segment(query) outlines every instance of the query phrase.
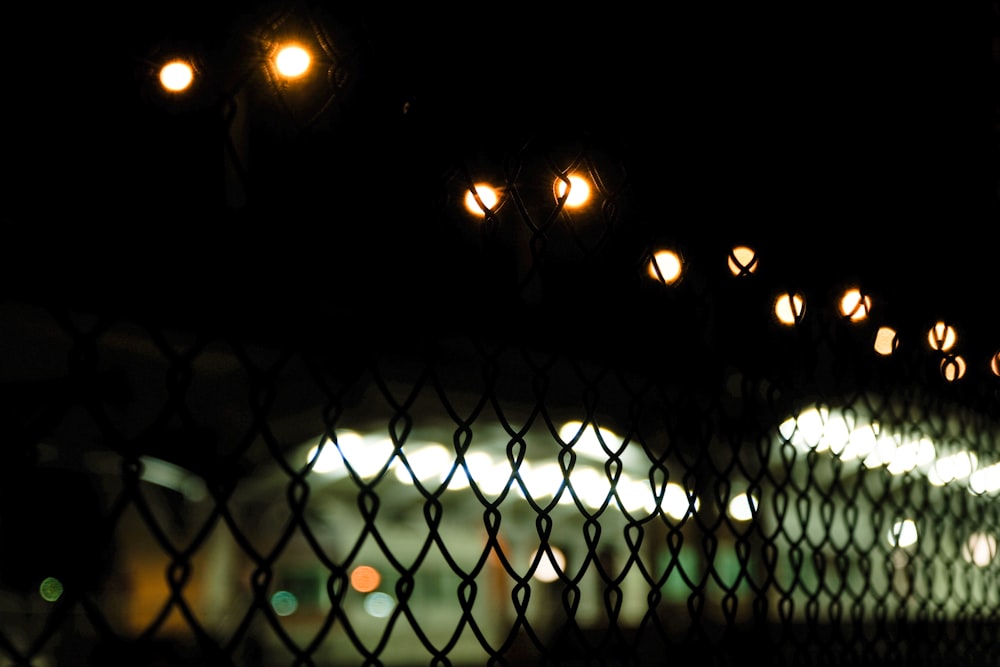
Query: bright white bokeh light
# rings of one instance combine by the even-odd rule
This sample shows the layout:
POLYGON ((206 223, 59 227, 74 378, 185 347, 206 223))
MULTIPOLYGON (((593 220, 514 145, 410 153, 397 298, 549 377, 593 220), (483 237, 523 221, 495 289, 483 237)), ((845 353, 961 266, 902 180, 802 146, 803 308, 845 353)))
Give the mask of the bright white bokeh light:
POLYGON ((563 178, 557 177, 554 183, 554 188, 557 199, 561 199, 566 196, 564 206, 571 208, 578 208, 587 204, 590 198, 590 185, 584 177, 574 174, 568 176, 569 186, 569 192, 567 197, 567 183, 563 178))
POLYGON ((978 458, 974 453, 962 451, 954 454, 936 459, 927 473, 928 481, 935 486, 941 486, 955 481, 969 478, 977 468, 978 458))
POLYGON ((164 65, 160 70, 159 79, 163 88, 171 92, 180 92, 185 90, 192 84, 194 76, 194 71, 190 64, 182 60, 174 60, 164 65))
POLYGON ((971 535, 963 546, 962 551, 962 558, 968 562, 972 563, 979 567, 985 567, 993 561, 997 552, 997 539, 992 535, 987 533, 979 532, 971 535))
POLYGON ((691 513, 698 510, 701 502, 696 498, 690 498, 688 493, 682 485, 672 482, 670 482, 665 485, 662 499, 660 505, 663 511, 669 516, 674 519, 679 520, 685 519, 691 513))
POLYGON ((443 479, 450 470, 453 461, 452 452, 440 444, 433 443, 415 447, 412 452, 406 452, 412 446, 406 444, 403 448, 409 468, 400 462, 394 466, 394 472, 397 479, 404 483, 412 483, 416 480, 424 482, 433 478, 443 479))
POLYGON ((476 183, 475 186, 475 195, 472 190, 467 191, 464 200, 464 205, 468 212, 479 217, 485 217, 486 211, 484 211, 483 206, 491 212, 499 201, 499 196, 496 189, 486 183, 476 183), (477 194, 482 203, 482 207, 476 199, 477 194))
POLYGON ((573 451, 579 456, 583 456, 603 464, 610 456, 609 452, 616 453, 622 447, 623 441, 619 435, 610 429, 596 426, 592 423, 588 423, 585 428, 582 421, 569 421, 560 426, 559 437, 564 443, 568 443, 576 439, 572 446, 573 451))
POLYGON ((506 459, 496 460, 486 452, 473 452, 466 455, 464 459, 465 466, 457 466, 448 485, 448 490, 457 490, 469 488, 473 482, 481 492, 487 495, 497 495, 505 489, 510 479, 511 469, 506 459))
POLYGON ((915 522, 911 519, 905 519, 900 521, 895 522, 892 527, 888 532, 886 537, 890 545, 903 548, 910 546, 916 543, 917 539, 917 531, 915 522))
MULTIPOLYGON (((565 556, 561 550, 556 547, 550 545, 547 551, 542 553, 533 575, 535 579, 543 582, 548 583, 558 580, 560 571, 564 571, 566 564, 565 556)), ((529 562, 533 562, 540 553, 536 549, 530 556, 529 562)))
POLYGON ((735 496, 728 503, 727 510, 729 516, 738 521, 749 521, 752 517, 758 506, 758 501, 756 497, 751 494, 746 493, 735 496))
POLYGON ((591 509, 598 509, 606 503, 612 491, 611 482, 603 470, 599 471, 592 467, 581 465, 577 465, 570 474, 570 486, 582 503, 591 509))
POLYGON ((815 450, 820 452, 831 450, 836 455, 846 450, 851 440, 851 432, 846 420, 839 414, 822 407, 805 409, 798 416, 787 419, 779 425, 779 432, 784 439, 788 441, 801 451, 815 450))
POLYGON ((887 470, 892 474, 897 475, 906 473, 919 468, 925 468, 934 462, 936 454, 935 445, 927 438, 920 439, 899 444, 891 454, 891 458, 886 464, 887 470))
POLYGON ((275 57, 275 66, 279 74, 287 78, 296 78, 305 74, 309 69, 311 62, 311 57, 308 51, 300 46, 294 45, 290 45, 280 49, 275 57))
POLYGON ((992 493, 1000 491, 1000 463, 976 469, 970 476, 969 481, 969 491, 974 494, 981 494, 992 493))
POLYGON ((307 456, 307 461, 315 461, 312 470, 336 478, 348 475, 348 464, 360 478, 366 479, 376 476, 387 464, 394 465, 395 461, 390 461, 394 451, 393 443, 390 438, 374 439, 367 439, 352 431, 337 432, 337 445, 325 438, 322 448, 318 445, 312 447, 307 456))
POLYGON ((363 607, 366 613, 375 618, 385 618, 391 614, 395 606, 395 601, 391 596, 383 592, 372 592, 365 596, 363 603, 363 607))
MULTIPOLYGON (((526 460, 521 463, 520 470, 520 477, 531 497, 537 500, 554 496, 559 490, 564 480, 563 472, 559 464, 554 462, 545 463, 540 465, 532 464, 526 460)), ((566 502, 569 494, 565 494, 559 498, 561 502, 566 502)))

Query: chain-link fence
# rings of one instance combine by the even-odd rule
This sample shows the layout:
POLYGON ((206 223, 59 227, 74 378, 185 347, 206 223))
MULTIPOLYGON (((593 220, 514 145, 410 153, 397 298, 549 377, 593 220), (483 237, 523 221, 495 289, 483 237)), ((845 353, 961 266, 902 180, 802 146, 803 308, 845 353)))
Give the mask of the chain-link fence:
MULTIPOLYGON (((267 69, 272 108, 229 80, 224 106, 188 114, 180 96, 140 120, 155 127, 123 155, 150 168, 99 206, 138 216, 153 242, 130 256, 117 244, 102 252, 69 253, 55 291, 25 289, 0 303, 0 665, 750 665, 1000 665, 1000 515, 1000 351, 979 325, 997 290, 989 275, 943 317, 884 274, 869 275, 865 263, 816 251, 788 257, 798 242, 774 234, 747 239, 721 209, 690 216, 661 203, 660 168, 644 159, 678 149, 678 136, 627 127, 594 133, 570 124, 509 142, 523 127, 493 139, 470 131, 478 118, 500 120, 520 102, 476 99, 487 113, 471 117, 449 138, 414 131, 426 110, 423 99, 395 99, 403 114, 363 125, 349 101, 373 94, 337 31, 280 11, 262 25, 275 35, 291 25, 310 34, 327 76, 303 93, 267 69), (190 185, 203 191, 153 201, 165 183, 190 185), (162 156, 183 152, 184 171, 162 156)), ((647 125, 661 114, 649 95, 615 89, 592 115, 629 102, 647 125)), ((687 203, 705 200, 707 156, 672 175, 673 190, 695 188, 687 203)), ((249 50, 263 62, 273 46, 261 31, 249 50)), ((429 111, 462 122, 445 98, 429 111)), ((619 72, 607 61, 605 86, 619 72)), ((91 226, 81 247, 101 235, 91 226)))
POLYGON ((646 265, 625 324, 579 302, 545 305, 555 291, 532 291, 530 261, 515 291, 529 298, 496 314, 498 322, 425 329, 416 317, 374 325, 343 317, 321 335, 267 342, 217 329, 170 327, 140 318, 12 301, 3 304, 5 457, 2 469, 0 643, 3 664, 316 664, 862 664, 993 665, 998 659, 997 505, 1000 471, 996 357, 956 370, 956 357, 943 350, 951 329, 887 333, 865 293, 841 313, 837 301, 791 308, 791 324, 781 324, 772 302, 781 282, 767 278, 767 258, 744 248, 702 262, 719 280, 700 279, 692 267, 673 285, 666 255, 646 265))

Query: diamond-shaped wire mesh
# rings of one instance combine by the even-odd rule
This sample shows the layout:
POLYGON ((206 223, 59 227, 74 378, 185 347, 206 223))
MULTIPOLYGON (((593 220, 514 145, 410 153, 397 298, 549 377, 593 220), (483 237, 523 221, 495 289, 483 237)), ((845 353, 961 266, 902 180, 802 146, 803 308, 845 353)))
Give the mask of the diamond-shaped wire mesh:
MULTIPOLYGON (((501 314, 514 326, 421 333, 418 322, 402 321, 398 340, 378 335, 327 339, 325 345, 264 343, 236 336, 14 302, 4 303, 6 446, 0 510, 0 665, 110 664, 242 665, 429 664, 862 664, 993 665, 998 658, 997 505, 999 449, 995 377, 983 372, 960 387, 939 370, 934 352, 881 356, 872 348, 873 328, 816 307, 788 331, 771 321, 767 287, 746 288, 747 265, 715 283, 689 275, 675 287, 636 259, 628 285, 661 310, 651 322, 639 310, 626 332, 567 301, 554 304, 563 326, 533 308, 563 295, 557 274, 579 270, 552 248, 571 254, 587 243, 558 231, 566 200, 555 191, 553 209, 534 220, 519 176, 484 217, 490 233, 510 233, 509 209, 525 224, 529 252, 518 260, 517 239, 482 241, 525 270, 508 275, 525 308, 501 314)), ((606 205, 583 259, 606 256, 620 209, 606 205)), ((553 165, 544 180, 556 183, 582 162, 553 165)))

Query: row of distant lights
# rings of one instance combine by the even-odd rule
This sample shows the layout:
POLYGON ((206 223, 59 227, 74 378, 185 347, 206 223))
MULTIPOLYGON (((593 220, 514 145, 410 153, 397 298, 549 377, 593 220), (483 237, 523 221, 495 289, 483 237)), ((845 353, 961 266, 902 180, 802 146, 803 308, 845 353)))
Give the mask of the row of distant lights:
MULTIPOLYGON (((926 436, 906 438, 897 433, 891 433, 877 422, 860 422, 854 417, 826 407, 813 407, 783 421, 778 428, 781 437, 801 452, 828 453, 843 462, 858 462, 866 469, 885 468, 892 476, 916 472, 924 474, 931 485, 941 487, 952 484, 965 484, 968 492, 975 495, 994 494, 1000 491, 1000 463, 980 467, 977 455, 964 449, 940 455, 933 441, 926 436)), ((983 568, 995 558, 997 550, 997 539, 993 534, 974 532, 963 546, 962 555, 968 561, 983 568)), ((896 522, 888 532, 887 539, 892 546, 907 547, 917 542, 916 522, 907 518, 896 522)))
MULTIPOLYGON (((943 321, 938 321, 927 331, 927 341, 930 349, 941 355, 940 368, 943 376, 949 383, 958 380, 966 375, 967 363, 963 356, 956 353, 958 336, 954 327, 943 321)), ((591 187, 586 178, 578 173, 554 178, 553 189, 556 198, 565 208, 578 209, 587 206, 591 200, 591 187)), ((684 272, 684 260, 679 252, 665 248, 654 251, 647 265, 647 273, 650 278, 665 285, 672 285, 679 282, 684 272)), ((772 304, 773 314, 777 322, 784 326, 792 327, 803 321, 807 301, 800 292, 777 294, 772 304)), ((500 201, 500 192, 488 183, 478 182, 465 195, 464 206, 471 215, 482 218, 494 211, 500 201)), ((838 306, 840 314, 851 322, 861 322, 867 319, 872 309, 872 298, 857 287, 845 289, 839 299, 838 306)), ((760 265, 756 251, 749 246, 738 245, 730 249, 727 266, 733 276, 744 277, 755 273, 760 265)), ((890 326, 881 326, 876 333, 873 346, 878 355, 889 356, 898 348, 898 333, 890 326)), ((1000 378, 1000 349, 990 359, 989 366, 992 373, 1000 378)))
MULTIPOLYGON (((422 443, 405 451, 407 465, 401 465, 393 455, 394 447, 390 438, 368 439, 355 432, 346 430, 337 432, 337 444, 328 441, 310 448, 306 458, 313 470, 334 479, 347 477, 350 469, 362 479, 372 479, 388 466, 399 481, 405 484, 446 484, 449 491, 465 489, 474 484, 484 494, 497 496, 506 489, 511 479, 511 467, 506 457, 497 458, 486 452, 470 452, 463 457, 469 473, 461 466, 455 466, 454 453, 440 443, 422 443)), ((603 469, 603 464, 608 458, 601 441, 613 451, 623 443, 621 437, 602 426, 599 439, 593 425, 584 426, 579 420, 565 423, 560 430, 560 438, 566 443, 578 437, 572 448, 579 458, 569 475, 568 488, 563 489, 558 501, 559 506, 574 504, 571 488, 583 504, 594 511, 603 507, 613 493, 624 511, 629 513, 644 512, 652 515, 658 508, 675 520, 683 520, 700 507, 700 501, 679 484, 669 481, 663 487, 662 499, 658 502, 649 481, 631 477, 624 469, 614 486, 603 469), (584 459, 602 463, 600 467, 585 464, 584 459)), ((553 497, 567 480, 560 465, 555 461, 535 464, 525 457, 518 469, 518 475, 532 498, 537 501, 553 497)), ((757 498, 748 493, 741 493, 729 499, 727 514, 736 521, 749 521, 757 507, 757 498)), ((520 487, 515 481, 511 486, 513 492, 523 497, 520 487)))
MULTIPOLYGON (((312 64, 312 57, 309 51, 297 44, 283 44, 276 48, 270 62, 276 72, 286 80, 300 79, 308 73, 312 64)), ((158 75, 159 81, 163 89, 169 93, 182 93, 190 89, 195 80, 196 72, 195 68, 190 60, 182 58, 176 58, 167 62, 160 67, 158 75)))

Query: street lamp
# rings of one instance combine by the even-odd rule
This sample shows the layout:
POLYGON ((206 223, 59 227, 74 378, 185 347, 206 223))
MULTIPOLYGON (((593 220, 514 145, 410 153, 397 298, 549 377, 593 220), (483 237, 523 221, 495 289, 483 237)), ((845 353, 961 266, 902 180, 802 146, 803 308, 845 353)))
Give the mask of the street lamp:
POLYGON ((222 114, 225 145, 225 189, 227 206, 234 209, 242 209, 248 198, 248 163, 251 128, 259 128, 268 133, 281 132, 291 125, 292 134, 317 127, 327 117, 349 82, 344 34, 335 36, 328 30, 334 21, 305 6, 296 5, 269 16, 248 16, 245 24, 231 32, 240 41, 228 44, 226 49, 215 52, 202 44, 176 43, 159 47, 157 53, 146 60, 151 66, 148 72, 158 102, 172 111, 211 111, 222 114))

